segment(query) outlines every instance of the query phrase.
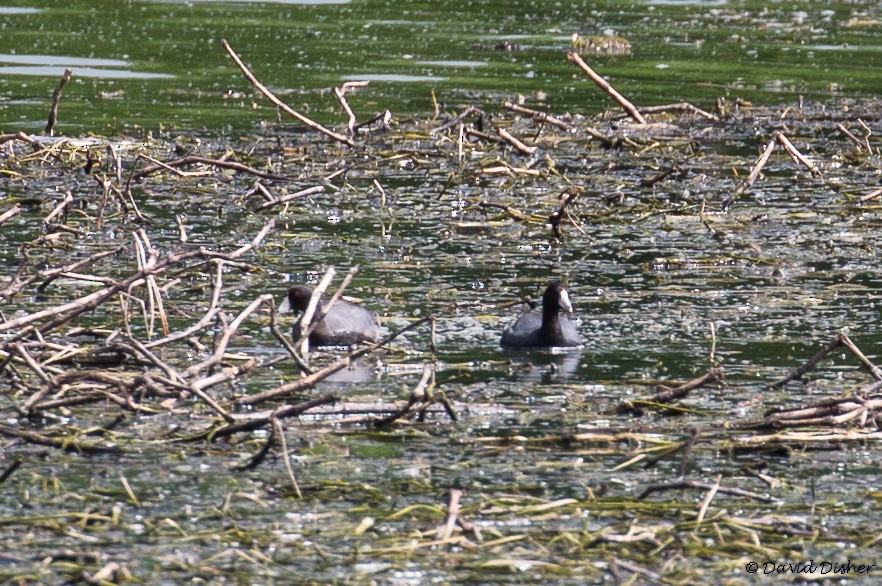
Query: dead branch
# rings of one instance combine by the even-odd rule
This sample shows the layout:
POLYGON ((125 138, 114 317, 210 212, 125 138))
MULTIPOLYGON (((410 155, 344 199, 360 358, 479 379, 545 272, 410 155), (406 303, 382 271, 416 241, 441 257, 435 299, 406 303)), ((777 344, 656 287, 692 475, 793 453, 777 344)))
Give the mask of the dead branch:
POLYGON ((498 127, 497 132, 502 139, 521 153, 527 155, 531 155, 535 153, 538 147, 532 147, 528 146, 512 135, 506 130, 498 127))
POLYGON ((285 181, 286 177, 264 172, 234 161, 228 161, 204 157, 196 155, 190 155, 167 162, 161 162, 141 153, 138 157, 153 163, 143 168, 132 176, 132 180, 137 181, 162 170, 168 170, 184 175, 176 168, 192 165, 205 165, 253 175, 263 179, 285 181))
POLYGON ((283 111, 295 118, 308 127, 349 146, 353 147, 357 145, 352 139, 332 131, 294 110, 278 98, 256 78, 229 44, 226 39, 222 39, 221 42, 225 50, 251 84, 274 104, 283 111))
POLYGON ((331 391, 314 398, 292 405, 283 405, 272 411, 264 412, 246 416, 240 415, 236 417, 237 421, 216 429, 208 431, 192 439, 209 439, 213 441, 217 439, 235 434, 257 430, 270 425, 273 418, 282 419, 298 416, 315 407, 340 401, 340 395, 335 391, 331 391))
POLYGON ((0 324, 0 332, 14 330, 49 317, 54 318, 38 328, 44 333, 52 330, 99 306, 110 297, 128 289, 133 285, 149 276, 158 274, 171 267, 192 259, 208 260, 213 259, 231 260, 241 256, 260 243, 273 226, 272 220, 259 233, 251 242, 228 254, 219 253, 206 248, 175 254, 170 254, 163 258, 154 258, 148 265, 113 285, 84 296, 63 305, 35 312, 0 324))
MULTIPOLYGON (((671 490, 679 490, 692 489, 709 491, 714 488, 714 484, 704 482, 688 480, 678 481, 678 482, 654 484, 647 487, 637 498, 639 500, 645 499, 652 494, 671 490)), ((774 498, 766 495, 762 495, 757 493, 736 488, 731 488, 719 486, 716 492, 727 494, 734 496, 741 496, 764 502, 775 502, 774 498)))
POLYGON ((66 67, 58 84, 53 92, 51 104, 47 122, 43 132, 51 137, 53 135, 54 127, 57 119, 58 109, 63 88, 72 76, 72 70, 66 67))
POLYGON ((858 358, 870 372, 874 379, 878 381, 882 380, 882 370, 870 361, 844 333, 837 333, 824 347, 801 366, 794 370, 785 377, 769 385, 766 390, 779 388, 794 380, 800 379, 810 370, 815 367, 818 363, 829 355, 837 347, 844 346, 858 358))
POLYGON ((334 90, 335 94, 348 116, 348 121, 347 125, 350 135, 354 135, 357 125, 357 120, 355 115, 344 96, 348 91, 353 89, 367 87, 370 81, 352 81, 344 83, 340 88, 335 87, 334 90))
POLYGON ((302 391, 312 387, 332 374, 347 367, 356 359, 362 356, 373 352, 383 347, 402 334, 417 327, 430 320, 432 316, 428 316, 412 323, 390 334, 376 343, 359 349, 354 350, 336 362, 302 379, 285 384, 273 389, 259 394, 240 397, 233 402, 238 405, 254 405, 302 391))
POLYGON ((293 193, 285 195, 281 197, 273 199, 262 204, 258 207, 258 211, 262 211, 274 207, 291 202, 291 201, 324 192, 325 188, 324 186, 316 186, 293 193))
POLYGON ((80 442, 70 437, 51 437, 34 432, 11 428, 5 425, 0 425, 0 434, 8 437, 22 440, 28 443, 61 449, 68 452, 83 453, 120 453, 119 447, 112 445, 103 445, 96 442, 80 442))
POLYGON ((571 52, 567 54, 567 59, 578 66, 594 83, 614 99, 628 114, 633 120, 640 124, 646 124, 646 121, 639 111, 634 105, 615 90, 603 77, 599 75, 590 68, 578 54, 571 52))
POLYGON ((519 113, 528 115, 534 120, 541 123, 547 123, 567 131, 571 131, 575 130, 575 127, 559 119, 544 112, 534 110, 506 101, 503 106, 506 109, 519 113))
POLYGON ((0 225, 11 218, 16 216, 20 214, 21 208, 17 203, 10 208, 6 211, 0 215, 0 225))
POLYGON ((481 110, 469 104, 462 112, 448 120, 442 125, 430 131, 430 134, 436 134, 459 125, 466 117, 475 112, 482 114, 481 110))
POLYGON ((639 108, 640 114, 651 114, 674 111, 691 113, 702 117, 710 121, 719 122, 719 117, 716 115, 699 108, 688 102, 681 102, 672 104, 652 106, 639 108))

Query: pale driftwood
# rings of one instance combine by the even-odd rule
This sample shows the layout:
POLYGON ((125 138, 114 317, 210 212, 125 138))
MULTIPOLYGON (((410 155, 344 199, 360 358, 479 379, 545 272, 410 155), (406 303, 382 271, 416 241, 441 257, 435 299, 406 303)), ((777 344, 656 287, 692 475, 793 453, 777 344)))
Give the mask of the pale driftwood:
POLYGON ((822 174, 815 164, 806 158, 781 131, 777 131, 774 136, 778 143, 782 145, 795 162, 804 166, 809 170, 812 175, 819 178, 823 178, 822 174))
POLYGON ((369 81, 353 81, 344 83, 340 88, 335 87, 334 90, 335 94, 348 116, 348 121, 347 126, 350 134, 354 135, 357 125, 357 120, 355 115, 345 98, 345 94, 350 90, 368 86, 369 81))
POLYGON ((576 130, 574 126, 546 113, 530 109, 507 101, 503 105, 504 108, 515 112, 528 115, 534 120, 541 123, 546 123, 568 131, 576 130))
POLYGON ((248 395, 237 398, 234 402, 239 405, 254 405, 286 396, 311 388, 320 381, 335 373, 349 366, 356 359, 362 356, 373 352, 383 347, 402 334, 417 327, 431 320, 431 315, 414 322, 405 327, 393 332, 378 342, 365 347, 354 350, 336 362, 302 379, 285 384, 265 392, 254 395, 248 395))
POLYGON ((354 147, 357 144, 350 138, 337 133, 312 120, 291 108, 277 97, 257 79, 226 40, 222 38, 221 43, 228 54, 241 71, 248 81, 275 105, 282 110, 310 128, 328 136, 341 143, 354 147))
POLYGON ((583 59, 577 54, 571 52, 567 54, 567 59, 576 65, 599 87, 614 99, 628 114, 633 120, 640 124, 646 124, 646 120, 635 106, 618 92, 601 76, 585 63, 583 59))
POLYGON ((260 211, 272 208, 289 202, 298 199, 324 192, 325 188, 324 186, 315 186, 294 193, 285 195, 265 202, 257 208, 260 211))
POLYGON ((270 221, 251 242, 228 254, 219 253, 206 248, 175 254, 170 254, 163 258, 157 260, 111 286, 104 288, 65 304, 19 317, 0 324, 0 332, 18 329, 46 318, 54 318, 40 326, 40 331, 45 333, 98 306, 112 296, 122 291, 128 290, 132 285, 148 276, 157 274, 182 262, 193 259, 218 259, 231 260, 241 256, 260 243, 274 224, 270 221))
POLYGON ((501 138, 520 152, 526 155, 533 155, 537 149, 537 147, 528 146, 512 135, 506 130, 498 127, 497 132, 501 138))
POLYGON ((138 157, 152 164, 133 174, 132 179, 136 181, 162 170, 166 170, 183 177, 207 175, 209 171, 183 172, 178 167, 193 165, 205 165, 250 174, 265 179, 283 181, 288 179, 286 177, 264 172, 234 161, 227 161, 194 155, 190 155, 170 161, 163 162, 141 153, 138 157))
POLYGON ((16 216, 20 214, 21 209, 19 205, 15 204, 10 208, 6 211, 0 214, 0 226, 5 222, 11 218, 16 216))

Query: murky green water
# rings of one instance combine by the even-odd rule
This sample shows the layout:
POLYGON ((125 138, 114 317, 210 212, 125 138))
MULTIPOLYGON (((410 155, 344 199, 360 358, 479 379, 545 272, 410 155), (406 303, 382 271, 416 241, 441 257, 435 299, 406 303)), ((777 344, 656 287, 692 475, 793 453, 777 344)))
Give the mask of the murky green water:
POLYGON ((631 41, 631 55, 592 58, 591 63, 637 104, 651 105, 687 99, 707 109, 719 97, 768 103, 793 102, 799 94, 815 100, 882 94, 882 82, 874 65, 880 56, 880 7, 875 1, 775 3, 735 1, 707 2, 515 2, 437 3, 360 1, 335 3, 279 2, 50 2, 7 2, 0 14, 0 111, 5 131, 23 129, 34 133, 43 127, 52 90, 65 65, 74 68, 74 78, 65 91, 58 130, 67 133, 113 134, 132 129, 178 128, 195 130, 244 132, 275 118, 270 106, 253 92, 220 47, 220 38, 227 38, 261 79, 294 107, 322 121, 338 123, 344 119, 331 90, 346 80, 371 79, 371 86, 350 99, 357 112, 368 114, 388 108, 400 117, 431 111, 433 90, 443 108, 468 103, 497 110, 503 101, 523 95, 528 104, 547 107, 553 111, 599 111, 611 104, 563 58, 572 34, 616 33, 631 41), (493 48, 506 41, 519 50, 501 51, 493 48))
MULTIPOLYGON (((818 450, 737 450, 738 432, 695 447, 685 477, 773 495, 775 504, 719 494, 701 531, 693 531, 694 515, 708 491, 677 491, 637 500, 646 486, 678 478, 679 456, 648 468, 624 465, 653 442, 684 440, 694 425, 709 437, 777 408, 836 396, 870 379, 851 356, 838 352, 803 384, 754 397, 844 329, 877 364, 882 350, 879 201, 860 204, 854 198, 879 185, 879 103, 844 104, 847 96, 873 97, 882 87, 874 72, 882 13, 875 3, 660 2, 656 3, 405 4, 83 3, 32 3, 32 11, 0 10, 2 66, 29 69, 0 72, 0 130, 39 132, 58 73, 67 64, 76 70, 62 100, 60 134, 114 134, 143 127, 159 138, 143 148, 165 160, 189 152, 219 157, 229 146, 239 161, 291 177, 266 184, 276 195, 310 187, 338 171, 327 192, 269 212, 256 212, 252 177, 219 172, 199 178, 151 177, 133 188, 153 245, 163 252, 202 245, 228 250, 249 240, 272 217, 277 223, 261 250, 225 275, 223 306, 233 316, 265 291, 280 298, 291 282, 315 282, 326 265, 362 267, 348 291, 380 314, 387 331, 429 314, 437 315, 437 353, 431 353, 428 329, 416 330, 320 390, 337 389, 349 400, 371 405, 406 398, 425 362, 438 361, 437 383, 459 409, 459 425, 440 415, 382 433, 335 418, 308 417, 288 424, 288 448, 305 499, 295 500, 278 453, 252 472, 233 469, 258 450, 266 434, 244 434, 229 442, 174 443, 194 430, 187 400, 159 416, 133 415, 105 438, 126 443, 124 457, 80 456, 2 439, 2 469, 19 456, 23 466, 0 486, 0 576, 52 583, 77 576, 68 559, 92 572, 115 560, 145 583, 287 584, 292 583, 614 583, 609 564, 619 558, 683 583, 753 583, 743 564, 777 556, 874 563, 880 452, 877 439, 818 450), (479 141, 460 162, 454 141, 427 132, 442 121, 366 136, 363 150, 342 149, 285 125, 277 131, 274 112, 253 94, 218 46, 227 37, 263 80, 294 106, 330 124, 344 120, 329 89, 345 80, 381 76, 351 99, 359 115, 390 107, 398 117, 430 115, 433 89, 448 111, 470 102, 492 111, 517 94, 550 111, 598 112, 610 105, 563 57, 571 33, 610 30, 631 40, 631 56, 596 58, 597 68, 640 105, 688 99, 708 108, 717 97, 790 105, 799 93, 812 100, 804 110, 771 109, 716 125, 682 118, 648 133, 680 140, 644 151, 602 149, 581 135, 559 135, 532 158, 479 141), (567 279, 585 349, 561 354, 504 352, 498 346, 499 332, 521 309, 498 306, 539 290, 551 278, 567 279), (651 395, 654 381, 686 380, 707 370, 712 322, 727 384, 693 391, 681 417, 616 413, 620 400, 651 395), (757 183, 725 214, 719 210, 772 132, 782 127, 821 167, 828 181, 814 181, 779 150, 757 183), (496 202, 546 218, 573 184, 584 189, 562 242, 553 241, 545 223, 522 224, 478 205, 496 202), (480 527, 484 540, 428 547, 446 516, 444 493, 463 488, 463 516, 480 527), (857 158, 828 117, 830 111, 857 131, 857 118, 868 124, 876 154, 857 158), (647 188, 639 184, 673 160, 689 172, 647 188), (539 176, 490 175, 481 171, 500 162, 539 170, 539 176), (630 432, 641 439, 574 439, 575 434, 630 432), (171 213, 181 213, 190 239, 182 246, 171 213), (780 482, 771 488, 747 470, 762 471, 780 482), (520 51, 494 51, 500 39, 518 43, 520 51), (131 502, 120 477, 124 476, 139 501, 131 502), (653 537, 620 542, 630 532, 653 537)), ((0 231, 3 277, 13 276, 24 244, 43 235, 42 220, 69 190, 75 201, 63 224, 82 233, 27 249, 36 266, 47 267, 125 242, 140 223, 113 215, 99 231, 94 222, 102 193, 75 157, 24 162, 29 149, 19 144, 2 159, 0 214, 17 198, 24 210, 0 231)), ((21 403, 24 393, 6 377, 0 383, 8 421, 34 428, 105 426, 119 411, 110 405, 59 412, 60 420, 19 421, 8 405, 21 403)), ((165 302, 174 328, 191 323, 203 312, 212 288, 209 272, 169 285, 165 302)), ((30 291, 1 308, 7 319, 85 294, 91 286, 61 280, 41 296, 30 291)), ((263 359, 282 354, 263 317, 247 321, 231 348, 263 359)), ((220 400, 296 378, 293 366, 283 364, 216 391, 220 400)), ((134 260, 124 255, 95 269, 115 279, 134 271, 134 260)), ((79 324, 120 326, 109 308, 83 317, 79 324)), ((511 131, 541 141, 550 132, 517 119, 511 131)), ((162 358, 183 368, 198 357, 170 352, 162 358)), ((127 170, 135 164, 136 144, 122 154, 127 170)), ((133 324, 135 335, 148 339, 143 324, 133 324)))

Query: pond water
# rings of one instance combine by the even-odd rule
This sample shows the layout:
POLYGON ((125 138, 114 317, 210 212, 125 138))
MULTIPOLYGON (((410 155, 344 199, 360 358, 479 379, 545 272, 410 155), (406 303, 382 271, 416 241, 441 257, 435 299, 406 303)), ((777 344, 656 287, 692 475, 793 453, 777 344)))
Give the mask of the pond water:
MULTIPOLYGON (((878 3, 645 2, 353 3, 145 2, 11 2, 1 11, 0 68, 27 68, 0 76, 1 131, 41 132, 56 79, 66 65, 75 68, 60 105, 59 136, 100 135, 69 142, 42 138, 49 151, 3 145, 0 214, 19 203, 20 214, 2 223, 0 287, 16 274, 54 267, 124 244, 126 253, 88 268, 115 281, 136 271, 131 234, 142 228, 161 255, 203 246, 227 252, 249 241, 271 218, 275 224, 258 250, 225 270, 222 304, 230 320, 264 292, 279 301, 291 283, 317 283, 327 266, 361 268, 346 292, 377 312, 387 333, 431 314, 437 318, 434 342, 427 326, 411 331, 298 399, 337 389, 352 406, 381 406, 406 399, 428 362, 460 418, 454 424, 438 408, 424 421, 378 430, 337 412, 286 421, 288 450, 304 498, 295 498, 278 449, 254 470, 238 470, 268 437, 265 430, 213 442, 181 442, 212 423, 211 413, 190 395, 115 423, 116 405, 69 406, 29 419, 14 412, 42 382, 22 361, 8 365, 0 382, 9 427, 98 438, 123 448, 122 455, 79 455, 4 437, 2 470, 19 458, 22 466, 0 485, 0 576, 9 581, 60 583, 117 561, 135 579, 150 584, 427 583, 614 583, 631 575, 639 583, 752 583, 747 561, 876 563, 880 460, 878 438, 845 443, 757 439, 760 433, 734 429, 777 409, 839 396, 873 379, 841 348, 803 381, 765 390, 843 331, 877 364, 882 354, 880 200, 858 200, 880 185, 881 79, 874 71, 882 14, 878 3), (591 63, 639 106, 688 100, 707 109, 723 97, 731 115, 717 123, 687 116, 663 116, 644 129, 610 118, 587 118, 612 104, 564 58, 572 34, 614 33, 629 39, 630 55, 590 57, 591 63), (216 170, 191 178, 160 172, 132 185, 132 197, 146 220, 138 220, 113 198, 101 227, 102 180, 116 181, 106 145, 120 155, 125 174, 147 165, 138 152, 166 161, 188 154, 217 158, 231 151, 237 161, 286 178, 261 182, 275 196, 325 184, 324 192, 261 212, 253 175, 216 170), (349 97, 360 119, 389 107, 396 118, 392 131, 361 132, 357 149, 345 148, 283 119, 247 85, 219 45, 227 38, 259 77, 293 107, 338 128, 345 119, 330 89, 352 78, 373 81, 349 97), (584 348, 568 351, 511 352, 498 348, 502 330, 552 278, 567 282, 584 348), (457 132, 431 132, 468 103, 483 108, 485 130, 496 123, 540 148, 531 157, 485 139, 466 140, 460 157, 457 132), (705 373, 712 364, 725 369, 725 383, 693 390, 677 415, 658 407, 638 416, 616 406, 705 373), (776 129, 782 131, 821 168, 825 180, 816 179, 778 149, 753 187, 722 209, 776 129), (696 515, 709 489, 668 491, 640 500, 647 487, 681 478, 750 491, 773 501, 718 493, 697 525, 696 515), (462 516, 483 534, 437 544, 450 489, 463 489, 462 516), (521 93, 525 105, 563 115, 576 131, 555 130, 501 109, 521 93), (574 186, 581 190, 560 238, 553 238, 547 220, 574 186), (639 143, 606 149, 581 130, 588 124, 639 143), (696 446, 646 467, 648 458, 689 438, 697 430, 696 446), (58 229, 43 221, 69 192, 73 200, 58 229), (836 129, 839 122, 868 141, 872 151, 862 153, 836 129), (646 183, 674 163, 680 170, 661 182, 646 183), (91 176, 83 172, 88 152, 100 162, 91 176), (442 113, 433 121, 433 91, 442 113), (505 40, 517 50, 495 50, 505 40)), ((159 277, 172 331, 184 329, 206 312, 214 269, 197 267, 159 277)), ((60 305, 100 286, 68 277, 41 291, 32 286, 1 307, 5 321, 60 305)), ((245 321, 231 344, 228 364, 285 356, 264 312, 245 321)), ((223 404, 300 376, 288 361, 210 390, 223 404)), ((118 306, 108 303, 74 322, 107 334, 122 326, 118 306)), ((161 359, 182 371, 205 356, 205 348, 182 344, 162 350, 161 359)), ((47 344, 92 344, 67 326, 46 335, 47 344)), ((162 336, 134 319, 131 334, 144 341, 162 336)), ((324 366, 344 351, 329 349, 309 358, 324 366)), ((122 365, 120 373, 152 372, 150 365, 122 365)), ((198 337, 210 347, 216 323, 198 337)))
POLYGON ((60 112, 59 131, 72 134, 167 129, 244 132, 273 117, 272 107, 253 93, 219 45, 225 37, 269 87, 320 121, 338 123, 342 115, 330 89, 346 80, 371 79, 371 86, 351 99, 355 109, 367 113, 388 109, 400 117, 432 111, 432 92, 443 106, 455 107, 464 103, 496 105, 522 94, 526 102, 556 111, 594 112, 610 105, 563 57, 573 35, 616 34, 630 41, 630 54, 593 57, 592 64, 635 103, 650 105, 686 99, 708 109, 718 97, 764 103, 794 101, 798 95, 820 99, 880 95, 882 87, 872 56, 880 49, 880 6, 873 1, 786 3, 743 1, 651 2, 399 2, 96 2, 50 0, 42 2, 7 2, 0 10, 0 67, 16 66, 0 77, 0 109, 5 131, 22 129, 34 133, 43 127, 51 93, 65 65, 75 70, 60 112), (126 63, 99 67, 83 62, 97 59, 126 63), (36 67, 43 60, 51 60, 55 68, 36 67), (20 70, 23 60, 34 67, 20 70))

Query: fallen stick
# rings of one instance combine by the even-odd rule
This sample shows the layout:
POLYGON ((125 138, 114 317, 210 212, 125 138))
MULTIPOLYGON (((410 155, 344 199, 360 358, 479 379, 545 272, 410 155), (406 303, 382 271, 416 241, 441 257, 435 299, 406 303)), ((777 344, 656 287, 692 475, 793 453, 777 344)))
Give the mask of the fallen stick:
POLYGON ((454 488, 449 491, 448 513, 445 524, 439 527, 436 533, 436 540, 447 540, 451 538, 456 525, 460 510, 459 502, 462 495, 462 490, 454 488))
POLYGON ((221 42, 224 48, 234 62, 239 68, 248 81, 274 104, 279 108, 313 130, 318 131, 332 138, 337 141, 352 147, 356 147, 356 143, 350 138, 337 133, 312 120, 291 108, 277 97, 256 78, 229 44, 226 39, 222 39, 221 42))
POLYGON ((674 111, 689 112, 700 116, 710 121, 718 122, 720 118, 716 115, 699 108, 688 102, 681 102, 672 104, 643 107, 638 108, 641 114, 650 114, 674 111))
POLYGON ((21 208, 17 203, 9 209, 0 215, 0 225, 11 218, 16 216, 20 214, 21 208))
POLYGON ((182 172, 176 167, 199 164, 232 170, 257 176, 264 179, 284 181, 286 177, 263 172, 238 162, 213 159, 195 155, 191 155, 168 162, 162 162, 140 153, 139 157, 153 164, 143 168, 132 176, 132 180, 138 180, 164 169, 171 171, 182 176, 198 176, 199 172, 195 175, 182 172))
POLYGON ((16 140, 27 143, 33 147, 39 149, 43 148, 43 145, 37 140, 20 131, 21 132, 6 134, 0 134, 0 145, 10 141, 16 140))
POLYGON ((575 129, 574 126, 562 121, 559 119, 546 113, 530 109, 507 101, 503 104, 504 108, 515 112, 528 115, 534 120, 538 122, 545 123, 555 126, 564 130, 571 131, 575 129))
POLYGON ((49 225, 54 218, 63 213, 69 204, 73 202, 73 198, 72 193, 68 192, 63 199, 43 220, 44 227, 45 226, 49 225))
POLYGON ((305 378, 282 385, 274 389, 255 395, 248 395, 240 397, 233 401, 236 405, 253 405, 311 388, 320 381, 334 373, 347 367, 356 359, 364 355, 371 353, 384 346, 402 334, 421 325, 426 322, 431 320, 431 315, 412 323, 390 334, 381 340, 366 347, 354 350, 336 362, 324 368, 305 378))
POLYGON ((352 81, 344 83, 340 88, 335 87, 334 92, 348 116, 348 121, 347 126, 350 134, 354 134, 357 126, 357 120, 355 115, 345 98, 345 94, 350 90, 353 89, 366 87, 369 83, 369 81, 352 81))
POLYGON ((615 90, 604 78, 595 72, 582 59, 578 54, 571 52, 567 54, 567 59, 578 66, 594 83, 614 99, 628 114, 635 121, 640 124, 646 124, 646 121, 637 108, 630 102, 615 90))
POLYGON ((497 132, 502 139, 524 155, 531 155, 535 153, 538 147, 532 147, 528 146, 512 135, 506 130, 498 127, 497 132))
POLYGON ((274 224, 271 220, 251 242, 228 254, 219 253, 206 248, 170 255, 158 260, 111 286, 104 288, 65 304, 19 317, 0 324, 0 332, 16 329, 48 317, 53 317, 51 321, 40 326, 40 331, 44 333, 52 330, 74 319, 78 316, 100 305, 110 297, 128 289, 135 283, 150 275, 158 274, 170 267, 190 259, 218 259, 231 260, 237 258, 260 243, 274 224))
POLYGON ((796 162, 803 165, 810 171, 813 176, 824 179, 820 171, 815 164, 802 155, 801 153, 783 133, 777 130, 774 137, 780 145, 781 144, 794 160, 796 162))
POLYGON ((864 151, 865 147, 865 143, 855 135, 851 132, 841 123, 837 123, 836 126, 837 130, 844 135, 856 145, 859 151, 864 151))
POLYGON ((860 197, 859 200, 861 203, 875 199, 882 196, 882 188, 878 188, 880 189, 876 189, 865 195, 860 197))
POLYGON ((53 92, 52 100, 47 123, 44 129, 44 133, 52 137, 55 124, 57 120, 58 108, 63 88, 72 76, 72 70, 66 67, 58 84, 53 92))
POLYGON ((284 405, 270 412, 261 413, 256 416, 251 416, 246 419, 241 416, 237 416, 237 421, 214 430, 210 430, 191 439, 208 439, 212 441, 238 433, 252 431, 271 425, 272 418, 281 419, 299 416, 314 407, 339 401, 341 396, 335 391, 331 391, 315 398, 292 405, 284 405))
POLYGON ((5 425, 0 425, 0 434, 8 437, 20 439, 28 443, 50 447, 57 448, 67 452, 84 453, 117 453, 121 451, 117 446, 111 445, 100 445, 97 443, 81 443, 69 437, 56 438, 47 436, 34 432, 14 429, 5 425))
POLYGON ((567 195, 563 202, 557 211, 549 216, 548 221, 552 228, 552 232, 555 238, 559 239, 563 238, 560 229, 560 223, 565 219, 569 219, 573 226, 584 235, 584 231, 573 221, 572 217, 569 213, 569 207, 575 199, 579 196, 580 192, 578 189, 572 189, 567 195))
POLYGON ((750 173, 734 192, 734 193, 723 201, 722 206, 724 210, 736 199, 754 183, 775 147, 777 141, 774 136, 768 143, 764 151, 758 159, 750 173))
POLYGON ((408 413, 418 403, 426 402, 426 390, 433 373, 433 366, 430 364, 425 364, 423 370, 423 374, 420 380, 410 394, 408 401, 404 406, 387 416, 374 421, 373 427, 378 428, 387 426, 399 419, 408 413))
POLYGON ((482 113, 476 106, 469 105, 459 114, 450 119, 442 125, 430 131, 430 134, 435 134, 456 126, 461 123, 464 119, 466 117, 472 113, 477 112, 482 113))
POLYGON ((724 377, 722 368, 711 368, 707 373, 674 388, 664 390, 656 394, 647 401, 658 403, 668 403, 686 396, 690 391, 708 384, 715 383, 722 381, 724 377))
MULTIPOLYGON (((653 493, 674 490, 692 489, 703 490, 710 490, 714 488, 714 484, 697 481, 686 480, 682 481, 649 485, 636 499, 643 500, 653 493)), ((730 488, 718 486, 716 492, 729 495, 746 497, 765 502, 775 502, 774 498, 769 496, 763 495, 757 493, 736 488, 730 488)))
POLYGON ((262 204, 256 210, 261 211, 268 209, 299 199, 324 192, 325 188, 324 186, 319 185, 273 199, 262 204))
POLYGON ((785 377, 767 386, 766 391, 779 388, 792 381, 799 379, 815 366, 835 349, 840 346, 844 346, 850 350, 867 368, 876 381, 882 380, 882 370, 870 361, 844 333, 837 333, 825 346, 801 366, 795 369, 785 377))

